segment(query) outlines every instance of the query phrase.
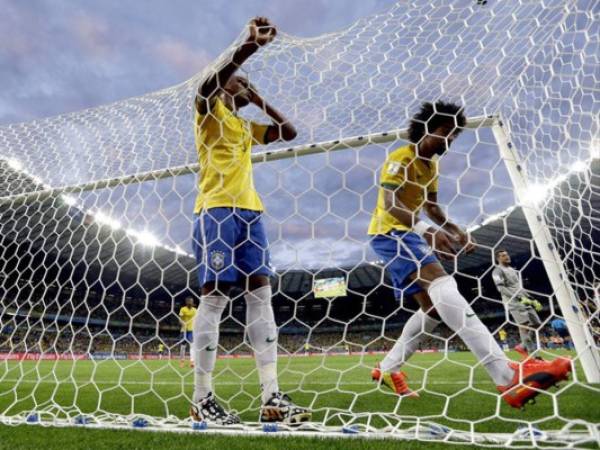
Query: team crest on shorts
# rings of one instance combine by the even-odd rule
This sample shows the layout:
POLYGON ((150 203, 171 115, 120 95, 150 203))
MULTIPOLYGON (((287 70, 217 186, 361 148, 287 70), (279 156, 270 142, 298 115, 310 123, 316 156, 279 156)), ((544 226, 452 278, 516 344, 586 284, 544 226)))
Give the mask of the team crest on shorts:
POLYGON ((210 257, 210 264, 213 269, 218 270, 222 269, 224 265, 225 261, 225 255, 223 252, 219 251, 212 251, 210 257))
POLYGON ((427 255, 431 253, 431 249, 428 244, 423 244, 419 246, 419 250, 425 255, 427 255))

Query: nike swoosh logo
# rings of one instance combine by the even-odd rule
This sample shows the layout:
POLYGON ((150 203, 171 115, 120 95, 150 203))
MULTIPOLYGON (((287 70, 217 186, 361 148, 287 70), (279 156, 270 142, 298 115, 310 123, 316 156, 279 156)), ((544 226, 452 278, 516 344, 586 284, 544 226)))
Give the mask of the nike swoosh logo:
POLYGON ((206 351, 215 351, 217 347, 217 346, 212 347, 208 346, 206 347, 206 351))
POLYGON ((267 337, 266 340, 267 343, 271 343, 275 341, 276 339, 276 337, 271 338, 267 337))
POLYGON ((472 314, 466 313, 466 317, 469 318, 475 316, 475 313, 470 313, 472 314))

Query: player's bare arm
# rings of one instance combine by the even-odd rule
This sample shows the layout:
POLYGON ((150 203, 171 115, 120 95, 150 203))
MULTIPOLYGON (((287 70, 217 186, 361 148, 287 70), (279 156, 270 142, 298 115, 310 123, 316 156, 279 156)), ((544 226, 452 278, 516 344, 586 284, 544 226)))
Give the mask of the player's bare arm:
POLYGON ((180 311, 178 318, 180 325, 182 329, 183 330, 186 324, 183 318, 183 313, 180 311))
MULTIPOLYGON (((413 228, 419 221, 418 215, 405 206, 400 198, 400 194, 402 190, 402 186, 398 186, 394 190, 384 186, 384 204, 387 212, 393 216, 408 228, 413 228)), ((431 247, 444 259, 449 259, 456 254, 452 237, 443 230, 431 227, 423 236, 431 247)))
POLYGON ((429 192, 427 196, 427 200, 423 208, 426 215, 437 225, 449 234, 455 236, 458 243, 466 253, 472 253, 476 248, 475 241, 470 235, 470 234, 448 219, 443 209, 439 205, 437 196, 437 192, 429 192))
POLYGON ((213 100, 226 85, 240 66, 253 54, 261 47, 266 45, 274 39, 277 33, 276 29, 266 17, 257 17, 249 22, 248 27, 249 33, 247 39, 233 51, 233 55, 221 65, 216 67, 200 84, 195 101, 197 111, 201 114, 206 114, 209 110, 213 100))
POLYGON ((257 90, 252 84, 248 83, 248 87, 250 94, 250 102, 257 106, 259 108, 272 120, 272 124, 268 128, 265 137, 265 144, 280 141, 292 141, 297 135, 297 131, 291 122, 280 112, 261 97, 257 90))

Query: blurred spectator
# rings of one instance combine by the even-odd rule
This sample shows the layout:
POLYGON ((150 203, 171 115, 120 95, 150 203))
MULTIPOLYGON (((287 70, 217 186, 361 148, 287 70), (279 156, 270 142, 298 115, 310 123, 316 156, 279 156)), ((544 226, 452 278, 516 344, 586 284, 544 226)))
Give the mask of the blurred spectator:
POLYGON ((557 336, 561 338, 562 342, 567 349, 573 349, 573 344, 565 320, 561 318, 557 318, 551 321, 551 326, 554 332, 557 336))

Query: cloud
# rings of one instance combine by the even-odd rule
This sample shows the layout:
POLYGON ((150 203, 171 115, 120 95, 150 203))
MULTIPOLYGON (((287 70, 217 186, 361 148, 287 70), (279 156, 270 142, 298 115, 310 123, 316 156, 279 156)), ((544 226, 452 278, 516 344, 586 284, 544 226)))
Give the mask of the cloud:
POLYGON ((272 242, 270 249, 273 256, 272 261, 273 265, 277 268, 284 268, 288 269, 297 268, 340 267, 346 267, 351 266, 358 261, 366 260, 365 255, 368 254, 371 256, 366 238, 363 243, 350 242, 332 239, 308 239, 296 242, 282 241, 272 242))
POLYGON ((354 2, 350 6, 344 2, 331 3, 323 0, 311 0, 301 3, 294 0, 284 0, 275 2, 232 0, 225 9, 222 4, 208 1, 166 3, 162 1, 126 2, 111 0, 100 2, 52 0, 34 0, 26 2, 4 2, 2 6, 3 24, 0 30, 0 79, 3 83, 0 99, 3 106, 0 116, 0 124, 23 121, 87 108, 152 91, 179 83, 198 72, 232 42, 249 19, 258 14, 267 14, 286 32, 298 35, 311 36, 344 28, 358 18, 386 8, 384 1, 354 2))
POLYGON ((179 71, 188 75, 198 72, 212 61, 211 55, 205 49, 196 50, 192 49, 188 44, 180 40, 177 40, 171 37, 165 37, 155 44, 153 49, 157 57, 161 59, 163 63, 171 66, 175 68, 179 71))
POLYGON ((88 56, 107 58, 115 49, 111 42, 110 36, 112 31, 104 18, 86 13, 79 13, 74 16, 70 22, 74 34, 75 42, 85 49, 88 56))

